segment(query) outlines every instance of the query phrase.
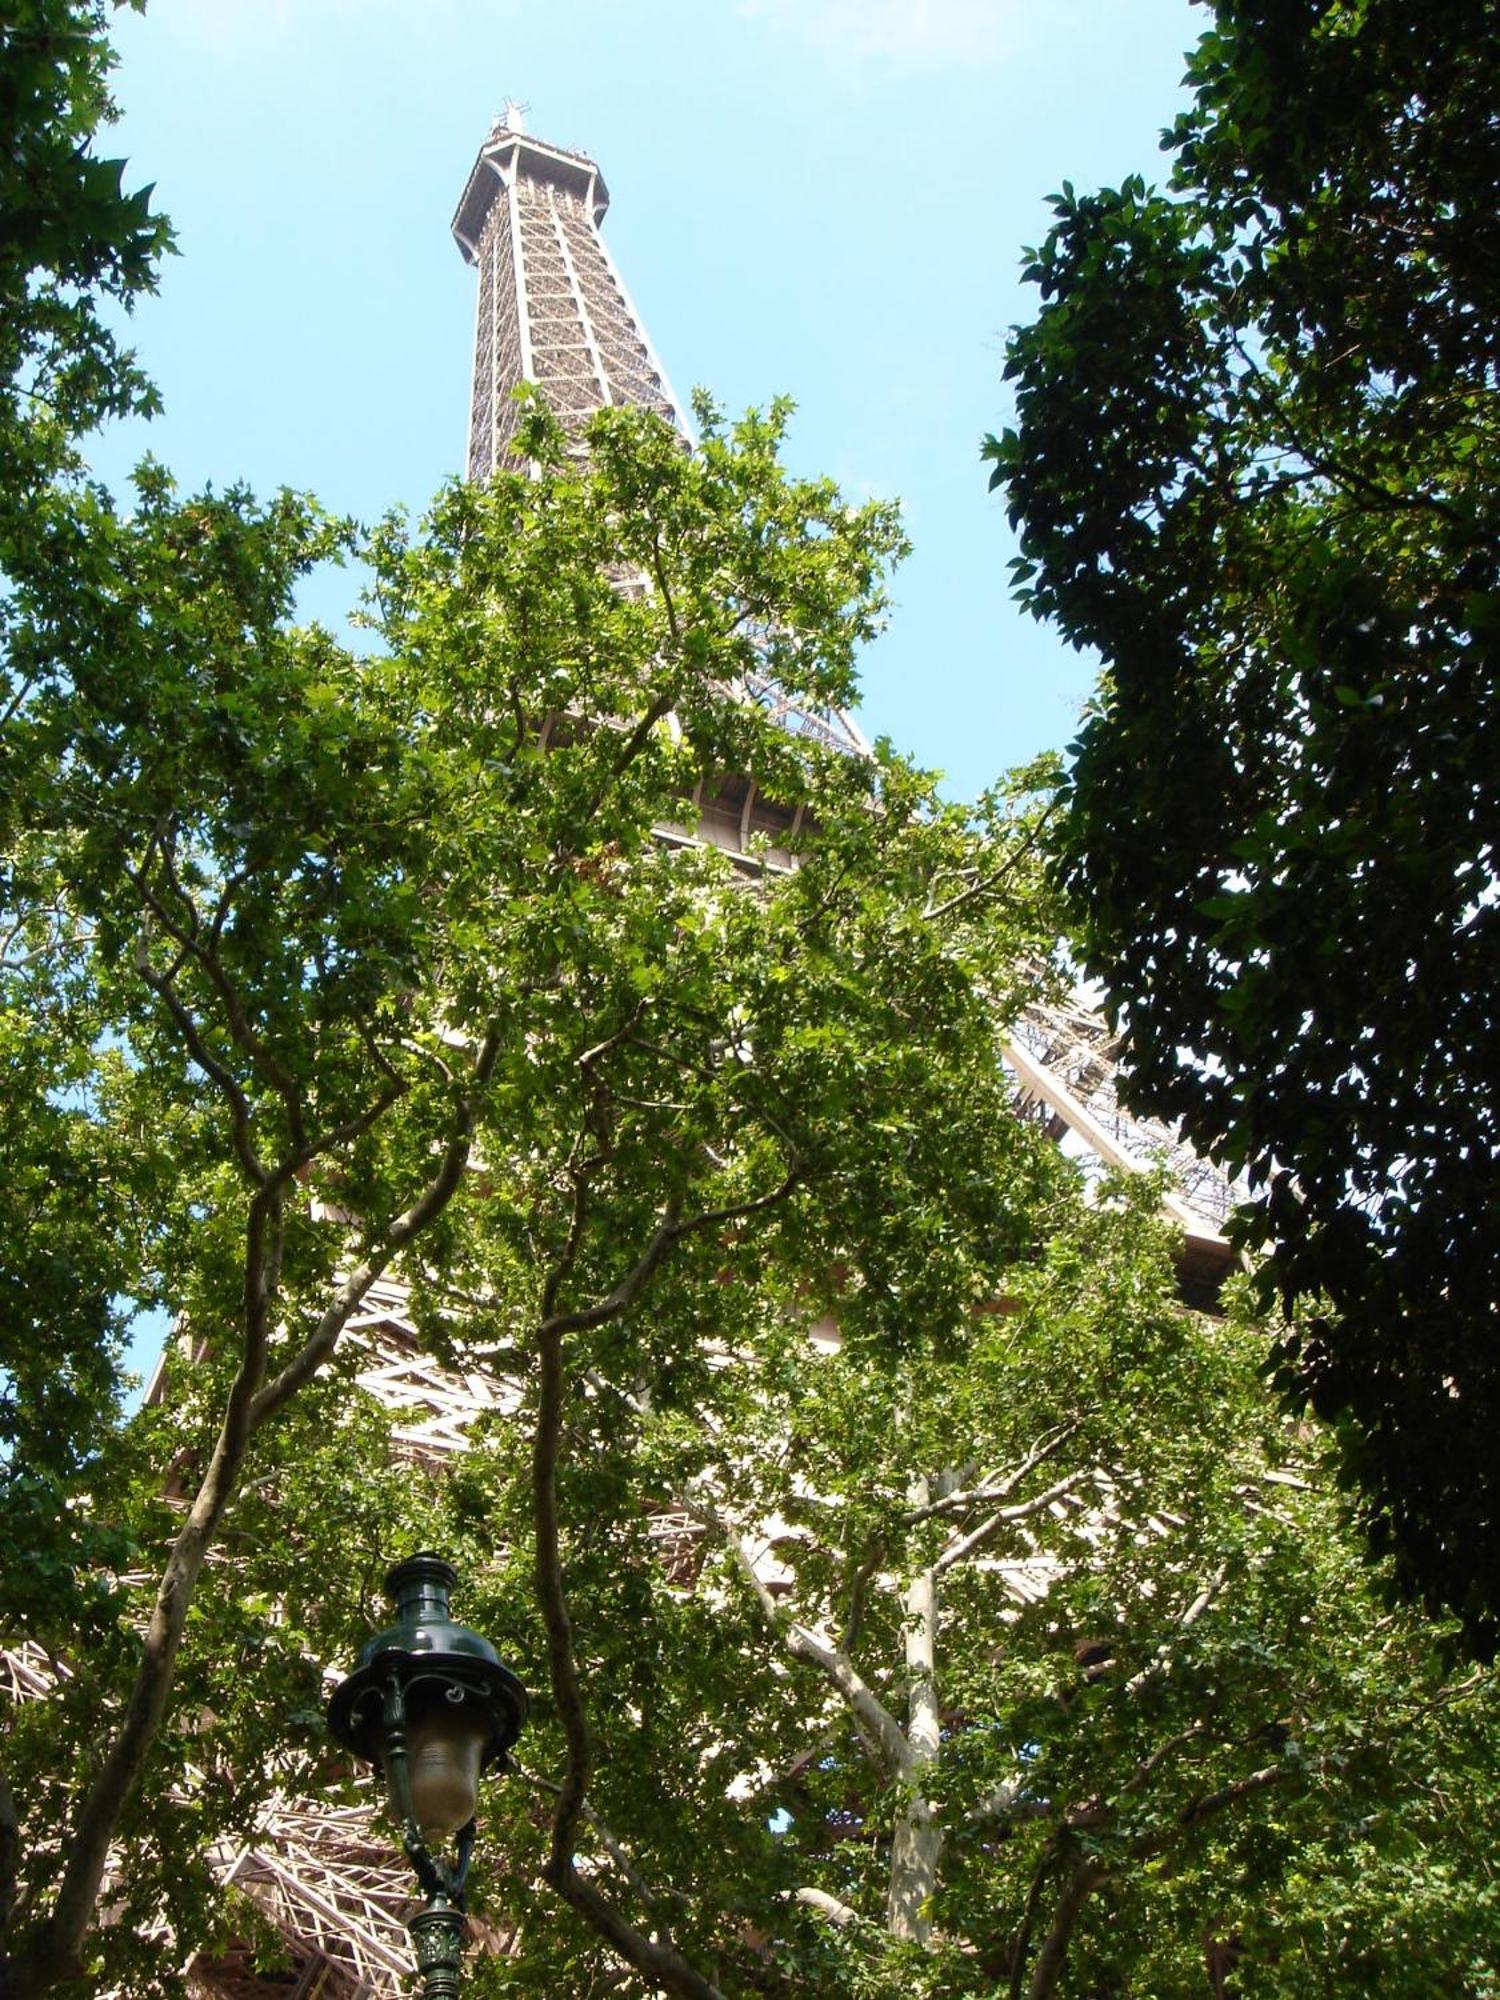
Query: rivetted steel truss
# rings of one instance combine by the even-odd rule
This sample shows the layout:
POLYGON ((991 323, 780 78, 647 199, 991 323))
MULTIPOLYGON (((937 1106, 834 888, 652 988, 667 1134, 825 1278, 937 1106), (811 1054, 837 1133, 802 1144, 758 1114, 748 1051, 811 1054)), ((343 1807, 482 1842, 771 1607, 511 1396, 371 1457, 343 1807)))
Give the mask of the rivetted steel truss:
MULTIPOLYGON (((599 230, 610 198, 598 165, 589 156, 538 140, 523 131, 519 109, 510 104, 480 150, 451 225, 461 253, 479 270, 467 458, 468 478, 481 482, 499 469, 522 467, 512 448, 521 409, 515 393, 525 383, 540 391, 567 432, 575 436, 593 412, 615 405, 653 410, 692 443, 692 427, 599 230)), ((793 700, 768 673, 751 673, 738 691, 790 732, 857 755, 869 750, 857 727, 842 713, 793 700)))
POLYGON ((534 139, 522 131, 519 112, 511 105, 481 149, 452 223, 455 240, 479 272, 467 476, 482 481, 506 461, 519 414, 513 392, 525 382, 539 389, 566 429, 574 431, 597 409, 627 404, 653 410, 688 435, 683 410, 599 231, 610 197, 597 165, 588 156, 534 139))

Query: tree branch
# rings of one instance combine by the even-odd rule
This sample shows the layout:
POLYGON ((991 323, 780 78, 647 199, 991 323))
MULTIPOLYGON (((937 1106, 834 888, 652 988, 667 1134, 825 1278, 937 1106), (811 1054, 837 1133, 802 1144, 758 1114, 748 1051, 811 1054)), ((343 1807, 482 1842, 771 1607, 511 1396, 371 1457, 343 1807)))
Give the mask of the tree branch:
MULTIPOLYGON (((201 969, 220 998, 230 1036, 285 1106, 291 1143, 298 1147, 305 1144, 301 1095, 294 1080, 252 1027, 236 987, 224 970, 216 951, 231 898, 231 889, 221 898, 210 932, 214 949, 203 944, 194 901, 179 882, 165 830, 159 828, 153 839, 170 890, 188 912, 187 928, 175 924, 159 898, 153 893, 143 867, 134 877, 139 892, 164 928, 201 969)), ((248 878, 243 875, 233 878, 232 889, 248 878)))
POLYGON ((800 1886, 784 1893, 787 1898, 815 1911, 840 1929, 859 1923, 859 1913, 827 1892, 810 1886, 800 1886))
POLYGON ((1199 1719, 1175 1735, 1163 1741, 1139 1763, 1133 1773, 1120 1787, 1120 1796, 1144 1786, 1167 1759, 1205 1734, 1207 1726, 1203 1720, 1199 1719))
POLYGON ((778 1606, 771 1592, 756 1572, 750 1541, 704 1497, 690 1489, 679 1496, 681 1506, 721 1539, 747 1582, 768 1631, 793 1659, 816 1667, 847 1703, 856 1720, 878 1746, 888 1774, 908 1782, 914 1765, 911 1747, 898 1722, 861 1677, 844 1650, 788 1617, 778 1606))
POLYGON ((1278 1764, 1263 1767, 1210 1793, 1189 1801, 1175 1816, 1170 1826, 1155 1833, 1141 1836, 1130 1848, 1132 1859, 1143 1860, 1163 1851, 1181 1834, 1261 1791, 1284 1781, 1287 1774, 1287 1765, 1278 1764))
POLYGON ((578 1874, 570 1858, 559 1866, 551 1859, 544 1868, 544 1878, 571 1907, 584 1917, 653 1988, 677 1994, 681 2000, 726 2000, 720 1989, 703 1975, 670 1944, 653 1941, 628 1922, 600 1891, 578 1874))
POLYGON ((1026 1964, 1041 1897, 1047 1877, 1061 1859, 1057 1843, 1054 1837, 1046 1843, 1030 1879, 1020 1921, 1012 1938, 1008 2000, 1021 2000, 1026 1964))
MULTIPOLYGON (((591 1805, 584 1803, 581 1816, 592 1829, 609 1859, 613 1862, 642 1903, 652 1910, 663 1936, 668 1935, 660 1914, 660 1899, 640 1873, 629 1855, 591 1805)), ((536 1789, 558 1798, 563 1788, 537 1773, 530 1772, 512 1756, 509 1760, 511 1767, 536 1789)))
POLYGON ((1080 1428, 1080 1422, 1076 1420, 1049 1431, 1017 1466, 1005 1474, 991 1473, 972 1486, 942 1495, 927 1505, 906 1514, 907 1524, 914 1525, 924 1520, 956 1512, 963 1512, 974 1506, 1008 1499, 1028 1474, 1054 1455, 1080 1428))
POLYGON ((1004 881, 1035 846, 1048 822, 1058 810, 1058 801, 1054 799, 1042 811, 1018 847, 1013 850, 1000 865, 988 874, 975 880, 940 904, 927 906, 922 913, 923 921, 934 921, 955 911, 974 899, 990 894, 1004 881))
POLYGON ((257 1428, 303 1386, 331 1354, 349 1317, 396 1255, 422 1233, 447 1205, 463 1179, 472 1145, 474 1106, 479 1090, 488 1083, 500 1050, 499 1026, 490 1024, 475 1059, 470 1089, 455 1111, 454 1128, 437 1169, 419 1197, 389 1224, 383 1239, 346 1278, 301 1349, 255 1397, 252 1421, 257 1428))
POLYGON ((234 1492, 251 1433, 254 1390, 264 1363, 271 1270, 279 1259, 279 1229, 267 1210, 279 1210, 279 1194, 262 1187, 252 1199, 246 1230, 245 1319, 242 1354, 209 1464, 163 1569, 122 1717, 79 1807, 66 1847, 57 1894, 50 1912, 32 1934, 19 1958, 18 1994, 41 1992, 74 1973, 98 1898, 115 1829, 138 1780, 164 1715, 191 1598, 219 1521, 234 1492))
MULTIPOLYGON (((557 1473, 560 1459, 565 1380, 562 1341, 580 1317, 552 1310, 539 1330, 539 1400, 532 1456, 533 1517, 536 1539, 535 1571, 539 1606, 546 1638, 550 1682, 565 1745, 565 1775, 558 1791, 544 1880, 652 1984, 690 2000, 723 2000, 723 1995, 668 1943, 649 1940, 591 1883, 578 1875, 573 1857, 594 1749, 578 1676, 561 1559, 557 1473)), ((601 1306, 618 1300, 604 1318, 626 1310, 670 1247, 659 1229, 629 1277, 601 1306)), ((559 1263, 570 1264, 586 1220, 585 1180, 577 1178, 568 1244, 559 1263)), ((560 1267, 553 1267, 543 1296, 554 1300, 562 1280, 560 1267)), ((601 1319, 585 1318, 582 1324, 599 1324, 601 1319)))
POLYGON ((1227 1578, 1227 1567, 1222 1565, 1184 1612, 1173 1635, 1159 1645, 1151 1660, 1126 1683, 1124 1691, 1128 1695, 1136 1694, 1151 1681, 1168 1670, 1174 1645, 1212 1607, 1227 1578))
POLYGON ((264 1186, 269 1174, 254 1149, 250 1104, 233 1073, 209 1050, 196 1021, 175 990, 170 976, 157 973, 150 963, 148 938, 144 931, 136 938, 135 965, 139 976, 166 1006, 193 1060, 224 1097, 229 1107, 234 1150, 244 1173, 254 1187, 264 1186))
POLYGON ((994 1537, 1003 1527, 1023 1521, 1041 1511, 1083 1482, 1090 1474, 1083 1469, 1066 1475, 1026 1502, 997 1510, 976 1528, 949 1544, 938 1556, 934 1568, 940 1574, 966 1559, 994 1537))
POLYGON ((869 1541, 864 1557, 854 1572, 850 1582, 848 1609, 839 1643, 841 1650, 851 1656, 860 1631, 868 1588, 876 1575, 885 1556, 885 1543, 878 1535, 869 1541))
POLYGON ((1094 1857, 1087 1857, 1075 1867, 1065 1886, 1040 1950, 1028 1991, 1030 2000, 1048 2000, 1055 1991, 1065 1963, 1068 1947, 1079 1916, 1089 1896, 1108 1877, 1109 1869, 1094 1857))
MULTIPOLYGON (((1089 1895, 1119 1870, 1093 1854, 1080 1861, 1063 1892, 1039 1956, 1029 1989, 1030 2000, 1046 2000, 1055 1992, 1076 1922, 1089 1895)), ((1182 1833, 1284 1779, 1287 1766, 1277 1765, 1261 1768, 1181 1807, 1168 1826, 1129 1843, 1127 1857, 1134 1862, 1146 1861, 1168 1848, 1182 1833)), ((1145 1761, 1122 1790, 1126 1790, 1165 1755, 1196 1733, 1188 1729, 1145 1761)), ((1109 1823, 1110 1809, 1102 1808, 1069 1821, 1069 1827, 1095 1827, 1109 1823)), ((1025 1933, 1019 1940, 1011 1993, 1017 1994, 1024 1966, 1025 1933)))
POLYGON ((14 1794, 4 1771, 0 1769, 0 1983, 3 1983, 3 1969, 5 1954, 4 1940, 8 1932, 10 1919, 16 1903, 21 1849, 21 1827, 14 1794))
POLYGON ((567 1312, 550 1312, 540 1332, 563 1335, 596 1327, 621 1315, 635 1303, 670 1250, 690 1235, 764 1211, 787 1197, 800 1179, 800 1166, 795 1159, 780 1183, 760 1196, 696 1213, 685 1219, 677 1219, 670 1208, 636 1262, 609 1294, 590 1305, 567 1312))
MULTIPOLYGON (((472 1097, 459 1106, 455 1131, 438 1169, 421 1196, 390 1227, 381 1246, 341 1286, 311 1337, 273 1381, 263 1385, 272 1310, 280 1270, 282 1193, 290 1171, 284 1166, 258 1183, 247 1213, 241 1357, 207 1469, 164 1565, 124 1714, 77 1812, 52 1910, 30 1937, 18 1964, 19 1995, 42 1991, 73 1972, 96 1905, 113 1835, 163 1719, 192 1595, 220 1521, 235 1492, 250 1440, 259 1426, 305 1383, 332 1350, 350 1313, 394 1255, 441 1211, 460 1182, 471 1143, 472 1097)), ((492 1026, 474 1063, 475 1084, 486 1082, 499 1052, 498 1030, 492 1026)))

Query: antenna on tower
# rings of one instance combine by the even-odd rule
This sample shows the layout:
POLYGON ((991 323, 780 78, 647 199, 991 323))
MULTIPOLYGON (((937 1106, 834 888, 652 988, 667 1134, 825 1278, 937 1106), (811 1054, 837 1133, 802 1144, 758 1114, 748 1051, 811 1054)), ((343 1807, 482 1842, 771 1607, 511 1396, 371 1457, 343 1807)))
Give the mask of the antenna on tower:
POLYGON ((504 101, 499 117, 495 120, 495 132, 507 132, 519 135, 525 132, 524 115, 532 109, 529 103, 508 96, 504 101))

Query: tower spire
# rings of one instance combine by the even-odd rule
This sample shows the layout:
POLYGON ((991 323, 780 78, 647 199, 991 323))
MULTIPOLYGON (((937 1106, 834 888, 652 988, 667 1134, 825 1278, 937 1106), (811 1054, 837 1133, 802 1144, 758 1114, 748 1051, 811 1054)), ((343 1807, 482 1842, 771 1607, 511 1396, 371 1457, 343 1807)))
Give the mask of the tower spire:
POLYGON ((683 430, 681 407, 599 231, 610 197, 593 159, 536 139, 524 132, 524 105, 508 98, 476 160, 454 218, 453 231, 463 256, 479 270, 467 476, 482 480, 506 459, 519 414, 511 392, 524 381, 536 385, 567 429, 576 431, 594 410, 617 403, 649 407, 683 430))

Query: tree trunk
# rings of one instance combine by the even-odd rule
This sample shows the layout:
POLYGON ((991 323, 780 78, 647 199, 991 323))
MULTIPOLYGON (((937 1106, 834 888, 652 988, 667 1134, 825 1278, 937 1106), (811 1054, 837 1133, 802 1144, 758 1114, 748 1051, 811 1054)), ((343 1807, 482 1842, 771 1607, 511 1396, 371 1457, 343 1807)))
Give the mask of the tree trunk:
POLYGON ((1108 1871, 1101 1863, 1091 1859, 1082 1862, 1075 1868, 1062 1890, 1052 1923, 1041 1947, 1028 1991, 1029 2000, 1051 2000, 1063 1971, 1074 1928, 1088 1898, 1106 1878, 1108 1871))
POLYGON ((896 1822, 891 1855, 887 1923, 891 1936, 925 1945, 931 1940, 931 1923, 926 1907, 936 1886, 944 1835, 927 1800, 916 1795, 896 1822))
MULTIPOLYGON (((905 1654, 908 1679, 908 1717, 906 1733, 911 1753, 908 1802, 896 1822, 891 1854, 886 1925, 893 1937, 926 1945, 931 1939, 931 1921, 926 1909, 936 1887, 944 1839, 943 1830, 924 1790, 924 1771, 936 1761, 941 1747, 935 1656, 939 1611, 936 1571, 930 1566, 915 1574, 903 1596, 905 1654)), ((913 1480, 907 1493, 913 1510, 924 1508, 953 1488, 957 1475, 949 1473, 933 1482, 922 1476, 913 1480)))

